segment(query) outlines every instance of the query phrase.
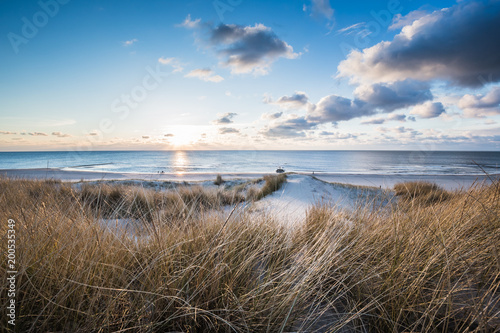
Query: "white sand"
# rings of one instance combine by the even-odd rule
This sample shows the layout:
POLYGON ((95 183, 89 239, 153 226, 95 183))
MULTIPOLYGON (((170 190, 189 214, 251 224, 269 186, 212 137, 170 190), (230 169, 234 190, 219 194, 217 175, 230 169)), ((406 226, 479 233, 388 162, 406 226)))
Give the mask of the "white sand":
POLYGON ((255 203, 251 210, 259 213, 264 212, 272 215, 281 222, 294 225, 297 222, 304 221, 308 209, 312 206, 319 203, 327 204, 339 208, 354 208, 359 201, 365 202, 368 196, 375 197, 383 192, 377 188, 367 188, 348 186, 340 184, 333 184, 317 179, 311 175, 295 174, 287 176, 287 182, 283 184, 281 189, 255 203))
POLYGON ((483 182, 487 184, 491 184, 492 180, 496 180, 500 179, 500 174, 486 175, 394 175, 372 174, 367 174, 363 175, 359 174, 315 174, 316 177, 322 180, 333 183, 338 183, 355 185, 379 187, 388 189, 392 189, 396 183, 415 181, 426 181, 435 183, 448 190, 466 189, 475 184, 479 184, 483 182))

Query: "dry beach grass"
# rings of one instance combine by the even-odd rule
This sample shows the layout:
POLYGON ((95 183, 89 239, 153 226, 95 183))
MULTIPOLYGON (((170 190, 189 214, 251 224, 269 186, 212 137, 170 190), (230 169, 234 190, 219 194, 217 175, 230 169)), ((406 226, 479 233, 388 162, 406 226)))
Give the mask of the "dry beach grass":
MULTIPOLYGON (((338 211, 326 204, 311 208, 303 225, 292 229, 275 222, 272 216, 240 213, 221 218, 208 212, 244 201, 244 195, 233 189, 206 190, 200 187, 188 187, 162 192, 136 187, 101 185, 90 185, 79 188, 56 181, 35 181, 0 179, 0 232, 5 245, 6 221, 11 218, 16 219, 18 269, 17 286, 18 330, 25 332, 318 332, 494 332, 500 331, 500 183, 451 193, 429 184, 400 184, 394 189, 398 196, 388 205, 374 209, 362 205, 353 211, 338 211), (111 232, 102 225, 101 219, 131 218, 143 224, 148 236, 136 238, 111 232)), ((262 188, 262 193, 277 189, 286 180, 273 177, 262 188)), ((7 300, 2 289, 0 305, 5 309, 7 300)), ((1 278, 5 281, 6 268, 3 260, 1 278)), ((2 331, 6 328, 5 316, 2 316, 2 331)), ((258 200, 261 192, 251 199, 258 200)))

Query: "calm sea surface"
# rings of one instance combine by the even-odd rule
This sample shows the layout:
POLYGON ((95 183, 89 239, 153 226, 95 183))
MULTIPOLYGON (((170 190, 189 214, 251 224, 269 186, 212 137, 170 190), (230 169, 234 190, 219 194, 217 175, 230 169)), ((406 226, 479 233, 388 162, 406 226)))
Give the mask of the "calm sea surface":
POLYGON ((53 168, 62 168, 68 170, 82 170, 91 171, 156 173, 162 171, 166 172, 201 173, 256 172, 260 173, 273 172, 280 165, 287 171, 369 174, 483 174, 482 168, 488 173, 500 173, 500 152, 456 152, 434 151, 94 151, 92 152, 0 152, 0 169, 53 168))

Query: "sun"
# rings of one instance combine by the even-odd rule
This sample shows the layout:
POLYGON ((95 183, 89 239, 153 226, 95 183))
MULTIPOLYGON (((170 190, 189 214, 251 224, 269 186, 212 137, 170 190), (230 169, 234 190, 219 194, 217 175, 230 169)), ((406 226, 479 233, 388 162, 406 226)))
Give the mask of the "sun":
POLYGON ((179 125, 177 126, 169 126, 166 130, 169 134, 165 134, 165 138, 168 143, 177 149, 188 148, 192 148, 195 143, 200 137, 201 133, 199 133, 199 129, 195 126, 189 125, 179 125))

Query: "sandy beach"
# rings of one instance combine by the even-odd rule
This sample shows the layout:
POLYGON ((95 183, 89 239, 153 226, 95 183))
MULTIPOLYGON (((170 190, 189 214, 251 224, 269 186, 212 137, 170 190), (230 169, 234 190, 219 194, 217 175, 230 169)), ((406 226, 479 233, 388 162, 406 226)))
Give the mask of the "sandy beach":
MULTIPOLYGON (((279 190, 253 204, 240 207, 237 211, 246 211, 249 207, 252 212, 258 215, 263 213, 272 215, 283 224, 291 226, 305 219, 308 209, 319 203, 325 203, 333 207, 352 209, 360 202, 370 201, 374 198, 384 198, 384 190, 391 190, 396 183, 414 181, 424 181, 433 182, 448 190, 466 189, 475 184, 485 183, 489 184, 493 179, 498 179, 499 175, 480 176, 470 175, 392 175, 368 174, 298 173, 288 173, 286 181, 279 190)), ((132 181, 137 184, 162 190, 164 183, 199 185, 205 187, 216 187, 213 182, 216 178, 217 173, 188 173, 184 174, 174 173, 153 174, 139 173, 118 173, 79 171, 55 169, 14 169, 10 170, 0 170, 0 176, 19 179, 56 179, 75 183, 83 181, 85 182, 114 181, 118 183, 132 181)), ((260 173, 222 173, 222 179, 230 182, 225 184, 229 186, 261 178, 266 174, 260 173)))
MULTIPOLYGON (((218 173, 165 173, 159 174, 137 173, 99 172, 72 170, 67 170, 52 168, 41 168, 39 169, 0 169, 0 176, 12 178, 35 179, 55 179, 72 182, 85 181, 114 180, 169 181, 180 182, 201 182, 215 179, 218 173)), ((358 186, 367 186, 388 189, 392 188, 396 183, 414 181, 426 181, 433 182, 448 190, 467 188, 474 184, 485 182, 490 184, 492 180, 500 178, 500 174, 482 175, 460 175, 456 174, 444 175, 431 175, 371 174, 308 173, 291 173, 289 174, 309 175, 313 176, 325 182, 334 183, 346 184, 358 186)), ((220 173, 224 180, 247 179, 254 179, 263 177, 264 173, 220 173)))

